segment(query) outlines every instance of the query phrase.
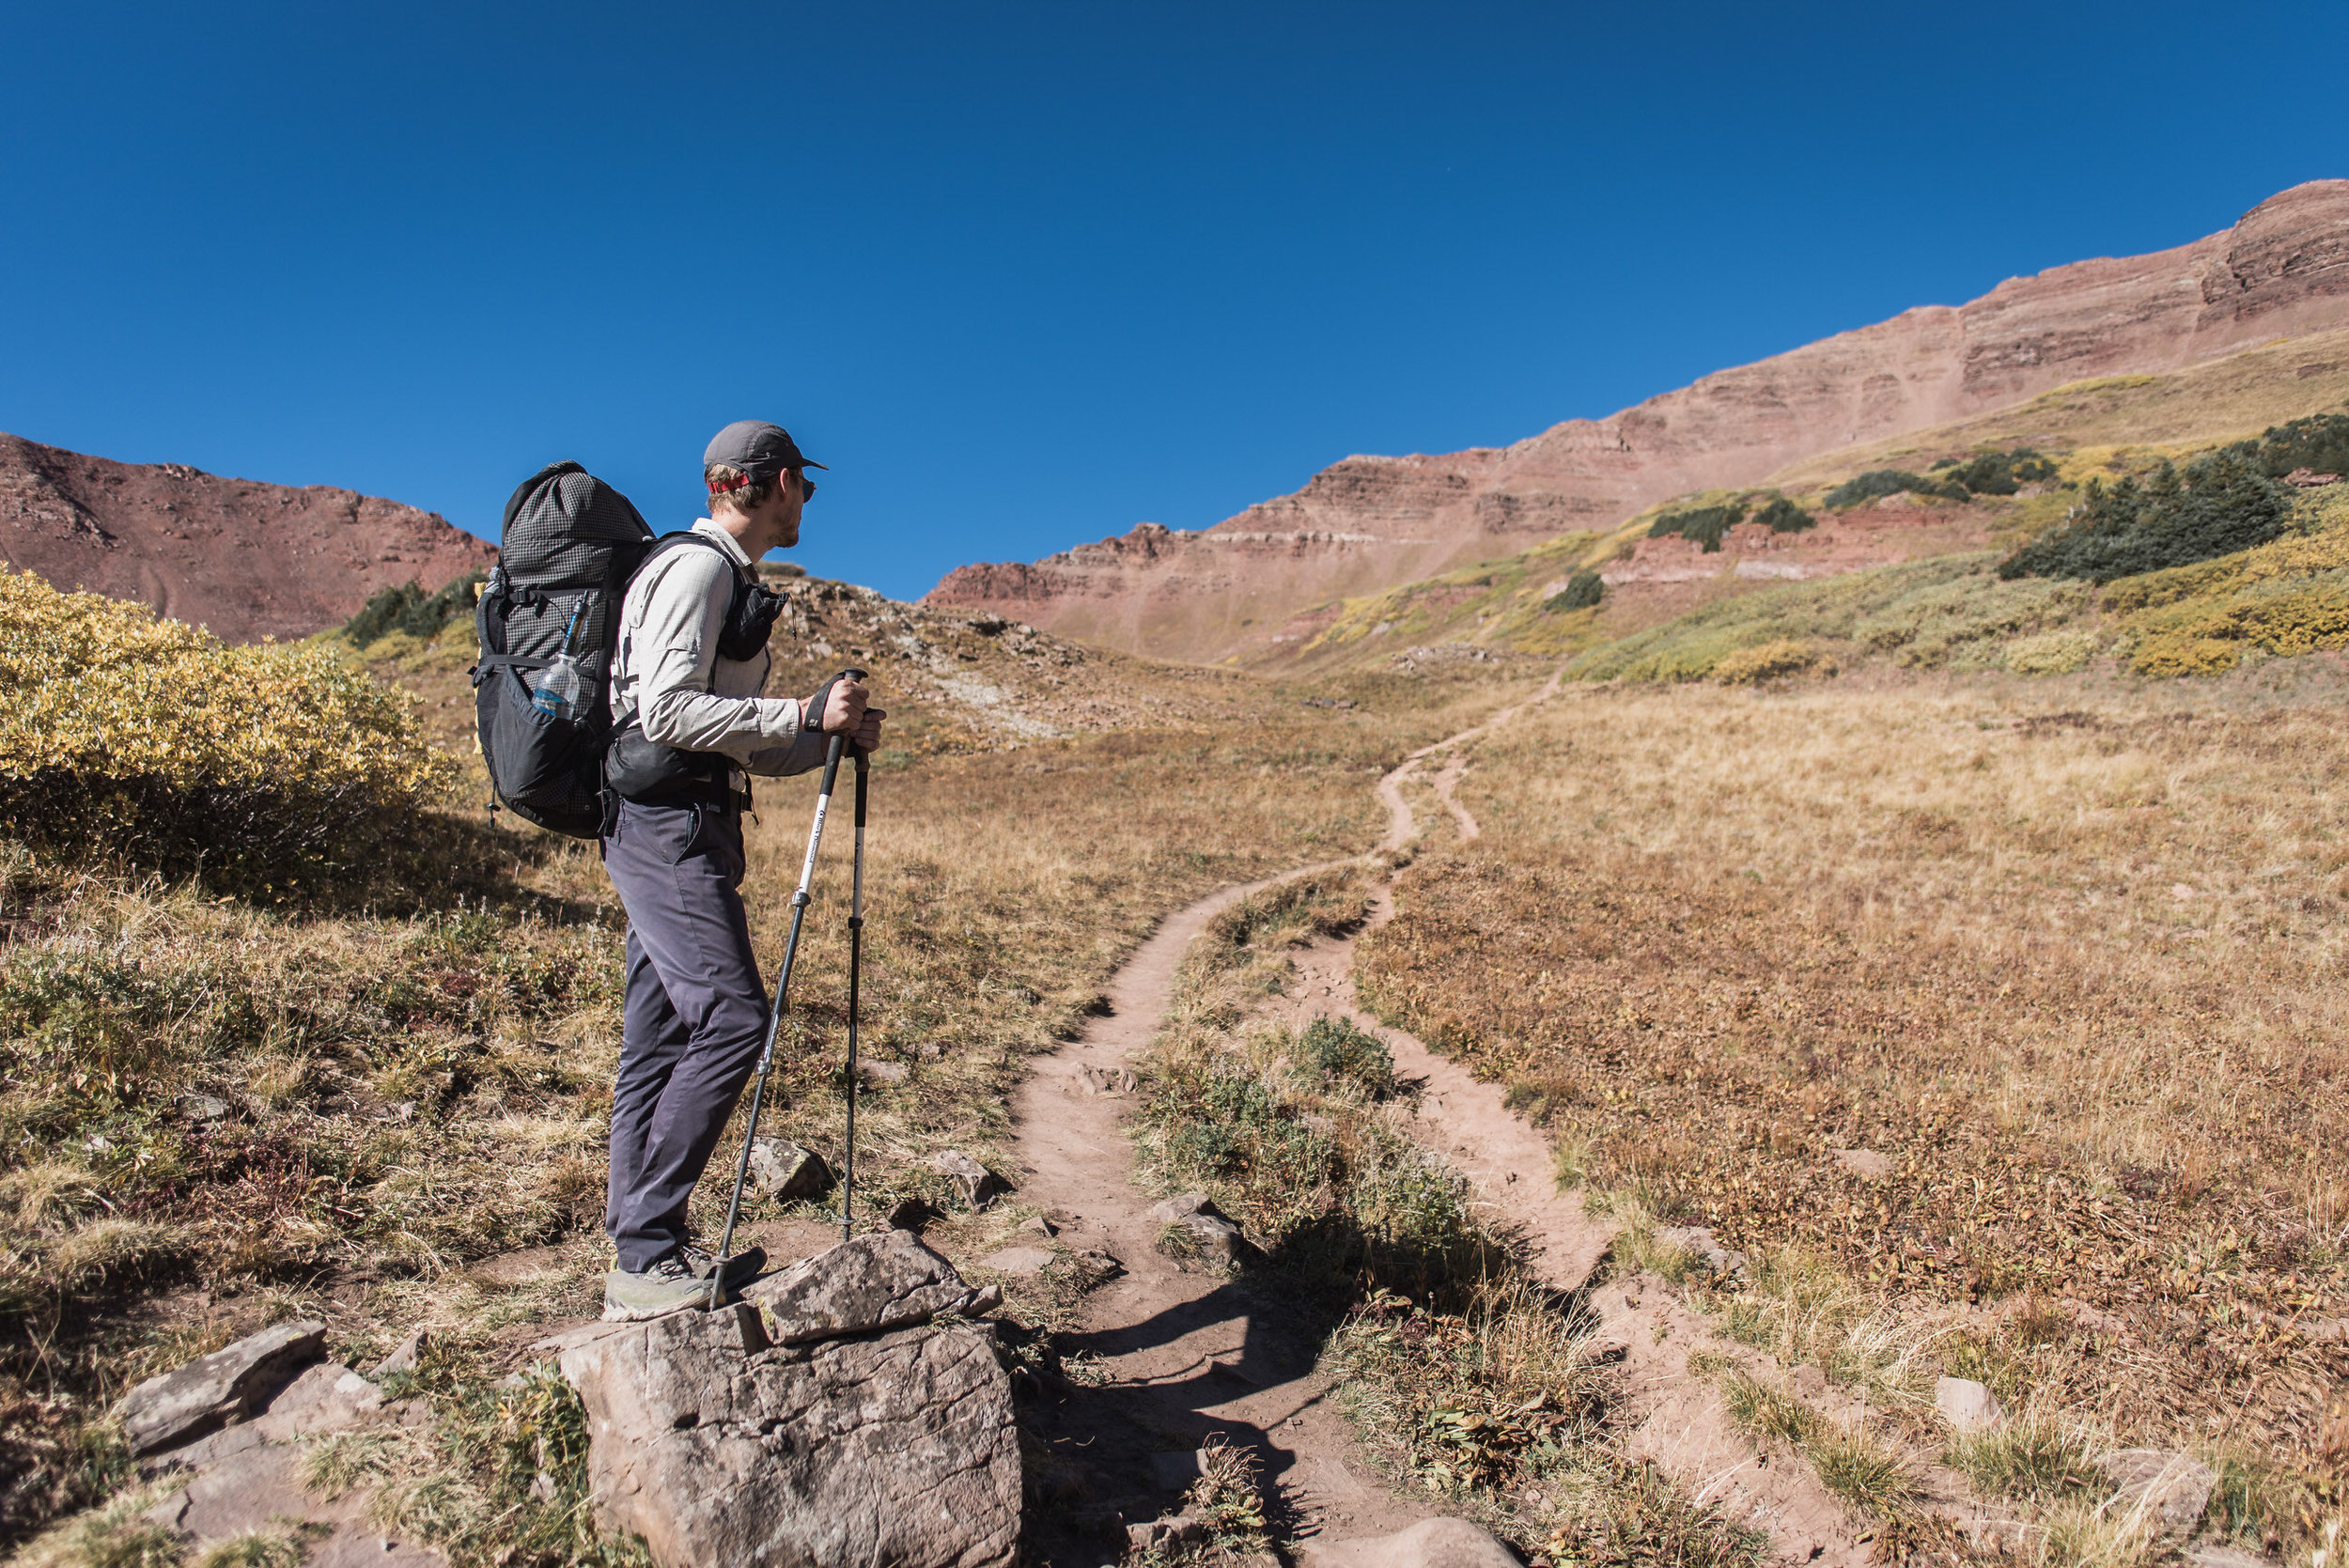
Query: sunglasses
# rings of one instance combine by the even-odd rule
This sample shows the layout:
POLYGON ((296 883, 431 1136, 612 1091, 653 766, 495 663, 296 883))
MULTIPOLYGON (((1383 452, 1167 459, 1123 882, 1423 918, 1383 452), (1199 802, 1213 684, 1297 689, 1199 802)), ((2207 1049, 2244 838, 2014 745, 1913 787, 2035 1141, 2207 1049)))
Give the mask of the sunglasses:
POLYGON ((817 489, 817 483, 807 476, 803 470, 791 471, 799 481, 803 505, 812 499, 817 489))

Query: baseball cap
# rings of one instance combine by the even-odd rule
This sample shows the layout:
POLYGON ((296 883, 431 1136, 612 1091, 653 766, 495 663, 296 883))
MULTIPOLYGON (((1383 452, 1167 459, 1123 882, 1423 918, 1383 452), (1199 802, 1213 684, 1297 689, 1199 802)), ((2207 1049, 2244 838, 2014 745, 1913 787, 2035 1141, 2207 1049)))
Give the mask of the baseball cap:
POLYGON ((787 469, 827 467, 804 458, 787 431, 776 425, 764 421, 745 420, 731 423, 714 436, 705 450, 704 466, 723 464, 739 471, 755 481, 768 481, 787 469))

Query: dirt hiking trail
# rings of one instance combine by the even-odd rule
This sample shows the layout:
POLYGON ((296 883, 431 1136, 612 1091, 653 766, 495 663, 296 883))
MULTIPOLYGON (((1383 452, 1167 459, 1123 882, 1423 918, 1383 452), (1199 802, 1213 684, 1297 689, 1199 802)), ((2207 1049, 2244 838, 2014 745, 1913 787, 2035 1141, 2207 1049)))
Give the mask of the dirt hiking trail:
MULTIPOLYGON (((1215 1274, 1187 1271, 1159 1250, 1152 1198, 1135 1187, 1133 1147, 1122 1121, 1186 950, 1216 913, 1285 877, 1223 890, 1172 915, 1112 979, 1108 1012, 1073 1043, 1040 1060, 1016 1097, 1020 1197, 1060 1225, 1060 1245, 1109 1252, 1126 1271, 1080 1303, 1078 1340, 1100 1380, 1044 1400, 1035 1419, 1068 1501, 1114 1508, 1129 1523, 1175 1512, 1188 1476, 1188 1453, 1215 1434, 1255 1455, 1275 1533, 1313 1545, 1384 1533, 1448 1512, 1438 1495, 1387 1483, 1365 1464, 1314 1361, 1330 1327, 1215 1274)), ((1655 1279, 1610 1280, 1589 1288, 1613 1240, 1612 1224, 1585 1216, 1579 1195, 1557 1192, 1548 1139, 1504 1106, 1501 1091, 1353 1005, 1354 942, 1392 916, 1392 877, 1381 877, 1363 931, 1300 949, 1294 980, 1261 1015, 1298 1028, 1322 1013, 1349 1018, 1388 1044, 1400 1078, 1420 1083, 1417 1132, 1423 1144, 1448 1157, 1501 1220, 1531 1243, 1535 1272, 1549 1286, 1584 1296, 1599 1323, 1594 1340, 1620 1346, 1628 1453, 1655 1461, 1700 1498, 1768 1533, 1781 1561, 1853 1568, 1871 1560, 1863 1534, 1798 1459, 1769 1460, 1731 1423, 1715 1390, 1688 1369, 1693 1350, 1749 1362, 1655 1279)), ((1453 793, 1468 764, 1467 746, 1557 691, 1556 677, 1535 697, 1411 755, 1376 786, 1391 818, 1380 851, 1403 850, 1419 833, 1409 791, 1434 761, 1433 799, 1465 842, 1480 829, 1453 793)), ((1099 1551, 1046 1522, 1035 1548, 1054 1563, 1101 1560, 1099 1551)))

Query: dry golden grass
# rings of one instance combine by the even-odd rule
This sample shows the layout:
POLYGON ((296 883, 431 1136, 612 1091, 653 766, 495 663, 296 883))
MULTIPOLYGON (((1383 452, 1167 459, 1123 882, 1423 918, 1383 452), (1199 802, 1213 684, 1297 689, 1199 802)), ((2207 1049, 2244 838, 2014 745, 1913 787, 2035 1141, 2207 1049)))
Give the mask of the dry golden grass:
MULTIPOLYGON (((444 822, 465 846, 447 885, 410 888, 399 914, 355 913, 333 901, 254 905, 103 870, 72 870, 0 843, 0 1544, 108 1493, 127 1472, 102 1411, 128 1383, 292 1312, 326 1316, 337 1352, 364 1365, 421 1323, 450 1344, 453 1391, 505 1371, 543 1321, 593 1314, 601 1268, 602 1138, 618 1041, 621 915, 590 846, 484 826, 467 812, 444 822), (483 1271, 482 1261, 535 1247, 521 1262, 483 1271)), ((866 951, 866 1050, 907 1066, 902 1082, 867 1086, 860 1107, 861 1167, 875 1196, 943 1196, 918 1157, 947 1142, 990 1157, 1026 1055, 1073 1030, 1116 963, 1159 914, 1219 884, 1368 846, 1382 825, 1370 784, 1404 753, 1505 700, 1508 688, 1485 676, 1356 683, 1354 709, 1311 708, 1245 677, 1136 678, 1128 709, 1178 714, 1200 728, 1084 736, 982 753, 944 744, 956 712, 932 697, 929 756, 894 747, 874 772, 866 951)), ((768 1126, 838 1157, 847 844, 845 812, 835 815, 768 1126)), ((763 961, 779 957, 815 781, 763 784, 746 891, 763 961)), ((464 688, 444 649, 407 649, 400 675, 458 739, 464 688)), ((1065 671, 1044 653, 1028 676, 1045 692, 1065 671)), ((724 1195, 705 1189, 696 1219, 714 1232, 724 1195)))
POLYGON ((1362 989, 1380 1012, 1503 1080, 1562 1136, 1572 1168, 1752 1251, 1790 1245, 1869 1289, 1876 1304, 1836 1308, 1848 1321, 1963 1313, 1933 1356, 2015 1400, 2034 1394, 2136 1440, 2185 1442, 2324 1469, 2341 1465, 2326 1407, 2349 1374, 2349 1082, 2341 989, 2349 820, 2337 676, 2308 666, 2297 693, 1983 682, 1758 695, 1701 688, 1575 691, 1483 745, 1461 790, 1486 837, 1406 875, 1396 920, 1363 944, 1362 989), (1859 1148, 1890 1158, 1878 1182, 1843 1168, 1831 1151, 1859 1148))

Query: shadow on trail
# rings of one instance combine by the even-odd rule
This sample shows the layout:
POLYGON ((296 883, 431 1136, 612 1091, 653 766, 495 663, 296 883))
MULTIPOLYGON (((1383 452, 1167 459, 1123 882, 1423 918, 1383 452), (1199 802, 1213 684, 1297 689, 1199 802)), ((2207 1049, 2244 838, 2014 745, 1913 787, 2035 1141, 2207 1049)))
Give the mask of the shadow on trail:
MULTIPOLYGON (((1311 1532, 1303 1498, 1331 1483, 1329 1475, 1311 1473, 1283 1427, 1330 1397, 1312 1377, 1339 1328, 1365 1309, 1459 1311, 1468 1308, 1478 1281, 1519 1249, 1514 1237, 1431 1246, 1369 1233, 1348 1217, 1333 1214, 1294 1230, 1269 1256, 1260 1256, 1206 1293, 1128 1325, 1050 1335, 1060 1371, 1020 1382, 1024 1425, 1042 1452, 1031 1453, 1026 1536, 1043 1561, 1072 1568, 1114 1562, 1128 1547, 1121 1527, 1174 1514, 1189 1483, 1181 1462, 1214 1436, 1252 1456, 1268 1530, 1277 1541, 1311 1532), (1083 1368, 1196 1340, 1187 1360, 1147 1378, 1090 1384, 1083 1368)), ((1594 1324, 1586 1289, 1573 1294, 1545 1291, 1547 1305, 1575 1323, 1594 1324)))

